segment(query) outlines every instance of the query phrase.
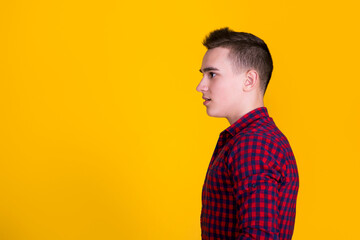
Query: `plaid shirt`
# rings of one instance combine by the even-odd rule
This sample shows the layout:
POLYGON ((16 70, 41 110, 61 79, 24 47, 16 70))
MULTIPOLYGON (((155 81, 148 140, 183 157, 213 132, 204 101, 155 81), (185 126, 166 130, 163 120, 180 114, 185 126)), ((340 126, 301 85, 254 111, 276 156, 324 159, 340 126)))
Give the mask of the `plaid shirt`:
POLYGON ((203 187, 202 196, 201 228, 202 232, 202 239, 210 240, 221 239, 243 240, 248 239, 278 239, 283 240, 292 238, 295 220, 297 194, 299 187, 299 177, 296 162, 291 148, 287 139, 276 126, 273 120, 268 114, 266 107, 260 107, 249 112, 223 131, 220 135, 208 169, 203 187))

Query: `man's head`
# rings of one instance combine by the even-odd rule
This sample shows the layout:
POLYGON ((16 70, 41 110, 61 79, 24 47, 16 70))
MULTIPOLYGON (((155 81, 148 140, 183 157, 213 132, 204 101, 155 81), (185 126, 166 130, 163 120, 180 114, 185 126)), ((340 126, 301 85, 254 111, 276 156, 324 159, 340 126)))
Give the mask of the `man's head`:
POLYGON ((239 72, 249 70, 247 69, 252 69, 257 71, 261 82, 260 87, 264 94, 266 90, 272 74, 273 68, 273 64, 271 55, 267 46, 264 41, 257 37, 249 33, 241 32, 237 32, 233 31, 228 28, 221 28, 223 29, 216 30, 212 32, 204 39, 203 44, 207 49, 212 49, 217 47, 221 47, 226 48, 230 50, 229 57, 232 61, 234 65, 233 68, 235 72, 239 72))
POLYGON ((252 108, 263 104, 262 99, 272 74, 273 65, 271 56, 266 44, 260 39, 252 34, 241 32, 235 32, 226 28, 212 31, 205 39, 203 44, 208 50, 204 56, 200 71, 205 75, 197 87, 197 91, 202 92, 204 98, 212 98, 204 103, 207 107, 207 111, 210 116, 221 117, 227 117, 230 123, 232 122, 252 108))

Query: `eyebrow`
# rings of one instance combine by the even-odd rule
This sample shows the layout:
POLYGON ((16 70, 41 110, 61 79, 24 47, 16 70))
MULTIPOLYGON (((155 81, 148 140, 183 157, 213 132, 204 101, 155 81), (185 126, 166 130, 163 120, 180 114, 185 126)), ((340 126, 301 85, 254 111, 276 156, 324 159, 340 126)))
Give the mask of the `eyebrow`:
POLYGON ((199 70, 201 73, 205 72, 203 73, 210 71, 219 71, 219 69, 212 67, 206 67, 208 68, 204 68, 202 71, 201 69, 199 70))

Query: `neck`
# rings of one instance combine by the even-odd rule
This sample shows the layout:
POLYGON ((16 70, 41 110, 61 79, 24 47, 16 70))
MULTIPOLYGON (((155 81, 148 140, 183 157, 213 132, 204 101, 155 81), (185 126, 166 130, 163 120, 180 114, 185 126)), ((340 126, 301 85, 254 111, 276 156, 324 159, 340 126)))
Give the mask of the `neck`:
POLYGON ((257 108, 264 107, 264 103, 262 98, 257 101, 252 102, 252 104, 245 105, 241 112, 233 116, 231 116, 227 117, 227 121, 228 120, 230 125, 232 125, 234 123, 239 119, 249 112, 257 108))

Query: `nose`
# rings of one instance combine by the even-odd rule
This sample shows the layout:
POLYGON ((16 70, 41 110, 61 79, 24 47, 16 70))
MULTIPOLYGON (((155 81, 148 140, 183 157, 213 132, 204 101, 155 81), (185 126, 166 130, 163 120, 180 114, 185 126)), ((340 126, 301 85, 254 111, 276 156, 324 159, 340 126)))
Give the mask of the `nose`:
POLYGON ((208 90, 208 87, 204 80, 204 77, 197 86, 196 89, 198 92, 203 92, 208 90))

